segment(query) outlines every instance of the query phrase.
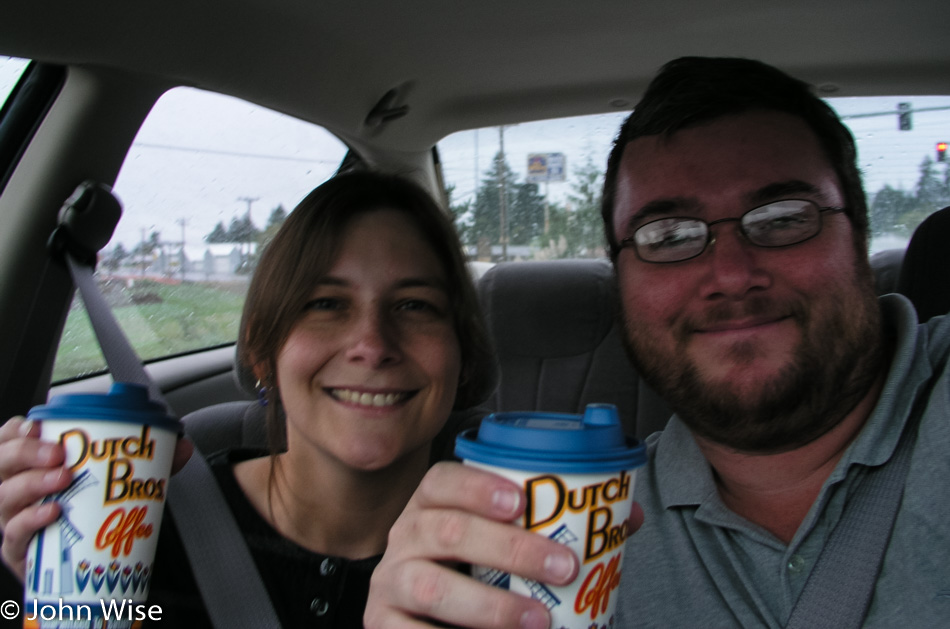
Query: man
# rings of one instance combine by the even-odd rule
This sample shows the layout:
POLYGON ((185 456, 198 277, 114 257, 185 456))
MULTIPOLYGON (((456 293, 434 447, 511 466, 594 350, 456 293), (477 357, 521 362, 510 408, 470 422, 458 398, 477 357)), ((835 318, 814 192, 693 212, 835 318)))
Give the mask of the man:
MULTIPOLYGON (((638 475, 635 494, 644 512, 643 527, 628 539, 615 626, 674 627, 785 627, 830 536, 880 469, 894 469, 899 444, 906 441, 910 460, 903 496, 868 608, 853 600, 832 602, 834 610, 855 606, 867 627, 950 627, 950 505, 944 485, 950 478, 947 360, 950 320, 937 319, 918 329, 912 305, 895 295, 876 300, 867 254, 867 213, 850 134, 806 85, 764 64, 748 60, 684 58, 665 66, 622 128, 608 163, 602 212, 621 295, 626 338, 634 364, 676 411, 666 429, 648 440, 650 462, 638 475)), ((521 513, 524 495, 500 479, 448 463, 432 469, 392 532, 388 551, 375 575, 365 619, 370 629, 410 626, 421 618, 474 627, 545 627, 544 606, 512 594, 484 587, 438 561, 481 563, 558 585, 576 575, 576 558, 553 543, 504 523, 521 513)))

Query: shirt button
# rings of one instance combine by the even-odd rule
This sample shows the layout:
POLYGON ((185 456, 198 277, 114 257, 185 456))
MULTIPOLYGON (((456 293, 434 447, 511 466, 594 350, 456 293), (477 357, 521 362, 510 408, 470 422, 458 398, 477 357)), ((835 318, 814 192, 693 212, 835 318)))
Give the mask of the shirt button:
POLYGON ((790 557, 787 563, 787 567, 789 571, 796 574, 801 572, 804 568, 806 563, 804 558, 800 555, 795 554, 790 557))
POLYGON ((337 571, 337 566, 335 562, 329 558, 325 558, 322 562, 320 566, 320 572, 321 576, 331 576, 337 571))
POLYGON ((311 612, 315 614, 316 616, 321 617, 325 615, 328 612, 329 606, 328 602, 318 597, 313 599, 310 606, 311 612))

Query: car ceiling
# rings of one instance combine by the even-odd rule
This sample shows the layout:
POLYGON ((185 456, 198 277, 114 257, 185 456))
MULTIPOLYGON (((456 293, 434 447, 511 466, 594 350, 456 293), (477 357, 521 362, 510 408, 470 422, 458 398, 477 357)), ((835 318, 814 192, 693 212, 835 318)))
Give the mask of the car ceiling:
POLYGON ((230 94, 325 126, 353 145, 367 145, 384 152, 420 152, 455 130, 542 118, 629 109, 658 67, 674 57, 691 54, 754 57, 772 63, 820 87, 829 96, 950 93, 950 5, 944 0, 830 0, 653 1, 479 0, 474 2, 365 0, 92 0, 88 1, 34 0, 7 4, 0 20, 0 54, 95 67, 116 68, 230 94), (391 107, 408 106, 408 114, 378 128, 366 124, 367 115, 386 93, 395 89, 391 107))

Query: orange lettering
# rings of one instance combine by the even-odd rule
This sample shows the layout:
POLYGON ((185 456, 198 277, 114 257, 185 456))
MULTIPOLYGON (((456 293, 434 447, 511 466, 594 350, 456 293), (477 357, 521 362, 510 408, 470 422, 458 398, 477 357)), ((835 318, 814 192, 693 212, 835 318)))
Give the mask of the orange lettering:
POLYGON ((95 544, 97 549, 101 550, 111 546, 111 555, 115 558, 122 554, 127 555, 131 553, 133 542, 137 539, 142 539, 150 537, 153 531, 153 525, 142 525, 147 513, 147 506, 132 508, 127 515, 124 508, 117 509, 108 516, 98 531, 95 544))
POLYGON ((605 565, 601 563, 594 567, 587 576, 579 589, 575 604, 576 613, 581 614, 589 609, 592 621, 596 619, 597 615, 606 612, 609 603, 611 592, 619 587, 620 579, 619 569, 622 553, 618 553, 605 565))

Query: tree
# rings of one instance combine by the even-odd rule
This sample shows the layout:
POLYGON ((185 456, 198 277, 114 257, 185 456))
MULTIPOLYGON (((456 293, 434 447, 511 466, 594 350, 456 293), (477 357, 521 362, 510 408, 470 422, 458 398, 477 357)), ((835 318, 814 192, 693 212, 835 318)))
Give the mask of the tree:
POLYGON ((510 244, 519 245, 527 245, 543 235, 544 228, 545 198, 539 194, 539 186, 534 183, 515 183, 514 203, 509 205, 509 232, 510 244))
POLYGON ((575 169, 574 178, 571 183, 571 193, 567 196, 573 209, 569 215, 567 242, 571 256, 596 257, 604 255, 605 238, 600 210, 604 172, 595 164, 592 158, 588 155, 586 163, 575 169))
POLYGON ((446 187, 446 194, 449 210, 452 217, 455 228, 460 240, 463 245, 472 244, 477 244, 469 240, 470 235, 472 202, 471 199, 462 203, 454 203, 453 198, 456 186, 453 184, 446 187))
POLYGON ((232 219, 227 232, 227 242, 244 243, 253 243, 260 232, 255 226, 248 215, 245 215, 240 218, 236 217, 232 219))
POLYGON ((108 270, 115 271, 119 269, 124 261, 130 254, 125 249, 122 243, 118 242, 112 251, 104 255, 102 259, 102 263, 108 270))
POLYGON ((894 189, 889 185, 885 185, 874 197, 869 210, 871 235, 878 236, 890 233, 903 233, 907 229, 902 225, 906 215, 917 208, 917 198, 903 190, 894 189))
POLYGON ((288 214, 281 203, 271 211, 266 228, 258 235, 259 250, 261 250, 269 244, 285 221, 288 214))
POLYGON ((927 154, 920 166, 920 175, 916 187, 916 194, 918 203, 928 214, 947 205, 950 200, 950 190, 947 185, 947 171, 945 170, 943 178, 939 176, 935 162, 927 154))
POLYGON ((501 203, 503 186, 507 220, 508 245, 529 245, 542 234, 544 219, 544 199, 538 193, 537 184, 519 183, 515 174, 499 151, 493 162, 492 168, 487 171, 477 192, 474 205, 471 209, 472 220, 467 241, 478 246, 482 252, 488 245, 501 243, 501 203))
POLYGON ((265 231, 275 228, 279 229, 279 228, 286 219, 288 214, 282 204, 280 204, 273 209, 268 219, 265 231))
POLYGON ((222 222, 219 221, 212 231, 204 237, 204 241, 210 244, 227 242, 228 235, 222 222))
POLYGON ((950 167, 944 165, 942 174, 941 167, 927 154, 920 164, 920 175, 912 193, 895 189, 887 184, 875 195, 869 209, 872 236, 878 236, 889 233, 909 236, 924 219, 938 209, 950 204, 950 167))

